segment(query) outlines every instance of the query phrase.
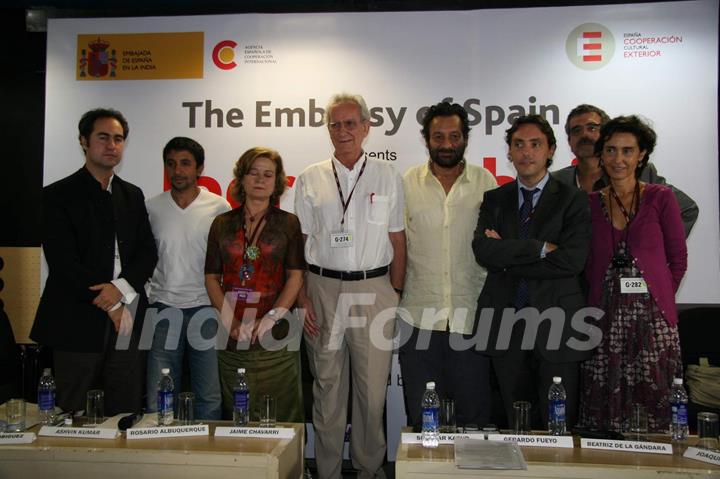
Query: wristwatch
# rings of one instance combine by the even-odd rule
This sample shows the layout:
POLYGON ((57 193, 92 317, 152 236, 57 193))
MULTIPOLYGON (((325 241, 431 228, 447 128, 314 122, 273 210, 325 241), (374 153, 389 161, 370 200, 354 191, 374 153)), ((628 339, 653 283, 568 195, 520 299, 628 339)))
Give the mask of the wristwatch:
POLYGON ((276 318, 277 312, 277 310, 273 308, 266 313, 267 316, 274 320, 274 324, 276 325, 280 322, 281 318, 277 317, 276 318))

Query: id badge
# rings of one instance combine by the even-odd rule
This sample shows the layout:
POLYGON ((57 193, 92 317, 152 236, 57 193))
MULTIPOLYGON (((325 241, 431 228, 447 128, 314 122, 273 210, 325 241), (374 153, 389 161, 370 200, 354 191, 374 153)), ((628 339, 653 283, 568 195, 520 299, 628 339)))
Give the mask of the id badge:
POLYGON ((254 291, 249 288, 236 287, 232 288, 232 292, 235 296, 236 301, 245 303, 250 304, 254 304, 259 302, 260 296, 260 292, 254 291))
POLYGON ((637 294, 648 293, 646 281, 642 278, 620 278, 621 292, 623 294, 637 294))
POLYGON ((330 248, 342 248, 349 247, 353 246, 353 236, 351 232, 344 232, 340 233, 334 233, 330 235, 330 248))

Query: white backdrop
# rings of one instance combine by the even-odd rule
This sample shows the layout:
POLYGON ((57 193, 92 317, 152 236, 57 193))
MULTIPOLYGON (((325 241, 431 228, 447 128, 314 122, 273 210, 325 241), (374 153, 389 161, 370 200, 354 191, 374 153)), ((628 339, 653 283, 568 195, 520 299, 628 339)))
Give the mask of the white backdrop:
MULTIPOLYGON (((217 180, 225 195, 235 159, 250 146, 265 145, 281 151, 289 175, 296 175, 311 163, 327 158, 332 149, 325 128, 310 125, 310 103, 321 109, 334 92, 347 91, 363 94, 371 108, 377 108, 366 150, 382 155, 402 172, 427 158, 417 119, 418 109, 448 97, 475 110, 467 157, 472 163, 484 164, 483 157, 496 158, 496 175, 512 175, 503 140, 508 115, 546 106, 559 143, 553 168, 567 166, 571 159, 563 127, 568 111, 581 102, 601 106, 612 116, 637 112, 651 120, 660 138, 652 160, 662 175, 697 201, 701 214, 689 241, 689 269, 676 299, 682 303, 720 303, 720 260, 718 212, 718 51, 718 1, 703 0, 651 4, 448 12, 291 14, 259 14, 214 16, 49 20, 48 41, 44 184, 66 176, 82 165, 83 159, 77 140, 77 121, 86 110, 104 105, 120 109, 130 121, 130 137, 119 175, 141 187, 148 198, 163 191, 161 149, 171 137, 181 135, 197 139, 206 149, 205 174, 217 180), (204 71, 201 79, 77 81, 77 35, 204 31, 204 71), (576 29, 588 23, 599 24, 579 30, 602 30, 602 59, 594 70, 578 66, 576 29), (194 126, 184 102, 206 102, 226 112, 235 107, 243 112, 242 127, 205 125, 205 108, 197 108, 194 126), (237 43, 235 50, 225 50, 224 63, 231 57, 238 65, 228 70, 218 68, 212 58, 213 47, 227 39, 237 43), (274 108, 301 108, 306 115, 303 126, 295 115, 292 127, 284 115, 276 125, 274 108), (253 63, 245 53, 248 46, 260 47, 264 63, 253 63), (258 104, 267 114, 258 115, 258 104)), ((292 188, 280 204, 292 210, 292 188)))

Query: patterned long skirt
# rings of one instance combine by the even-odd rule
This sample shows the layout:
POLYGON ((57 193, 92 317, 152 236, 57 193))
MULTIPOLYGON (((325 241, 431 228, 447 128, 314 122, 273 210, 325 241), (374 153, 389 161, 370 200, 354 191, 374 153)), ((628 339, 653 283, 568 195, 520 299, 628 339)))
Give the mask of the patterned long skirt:
POLYGON ((603 338, 593 357, 581 365, 582 385, 580 407, 580 420, 585 426, 621 432, 629 430, 629 421, 632 403, 644 404, 648 414, 648 427, 650 432, 663 432, 668 429, 671 415, 668 398, 674 377, 682 377, 681 353, 677 327, 669 325, 649 293, 620 294, 620 278, 637 278, 642 277, 634 264, 619 268, 611 264, 604 278, 603 309, 606 313, 600 322, 603 338))

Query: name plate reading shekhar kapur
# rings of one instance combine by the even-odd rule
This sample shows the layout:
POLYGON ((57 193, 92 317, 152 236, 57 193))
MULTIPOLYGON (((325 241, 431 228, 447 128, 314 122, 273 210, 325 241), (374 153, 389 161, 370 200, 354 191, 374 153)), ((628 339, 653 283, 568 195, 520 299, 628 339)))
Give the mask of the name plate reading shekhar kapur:
POLYGON ((236 437, 253 438, 276 439, 292 439, 295 434, 295 428, 279 427, 215 427, 214 437, 236 437))
MULTIPOLYGON (((457 438, 461 438, 481 440, 485 440, 485 432, 471 432, 469 433, 439 433, 438 438, 439 444, 454 444, 457 438)), ((407 432, 403 432, 401 436, 401 444, 422 444, 422 433, 407 432)))
POLYGON ((128 440, 133 439, 145 439, 168 438, 177 437, 200 436, 209 436, 209 426, 206 424, 199 424, 197 425, 186 425, 170 426, 133 428, 127 429, 126 434, 128 440))
POLYGON ((593 439, 581 438, 581 447, 585 449, 594 449, 609 450, 619 452, 649 453, 656 454, 662 454, 673 455, 672 444, 640 441, 609 440, 607 439, 593 439))

